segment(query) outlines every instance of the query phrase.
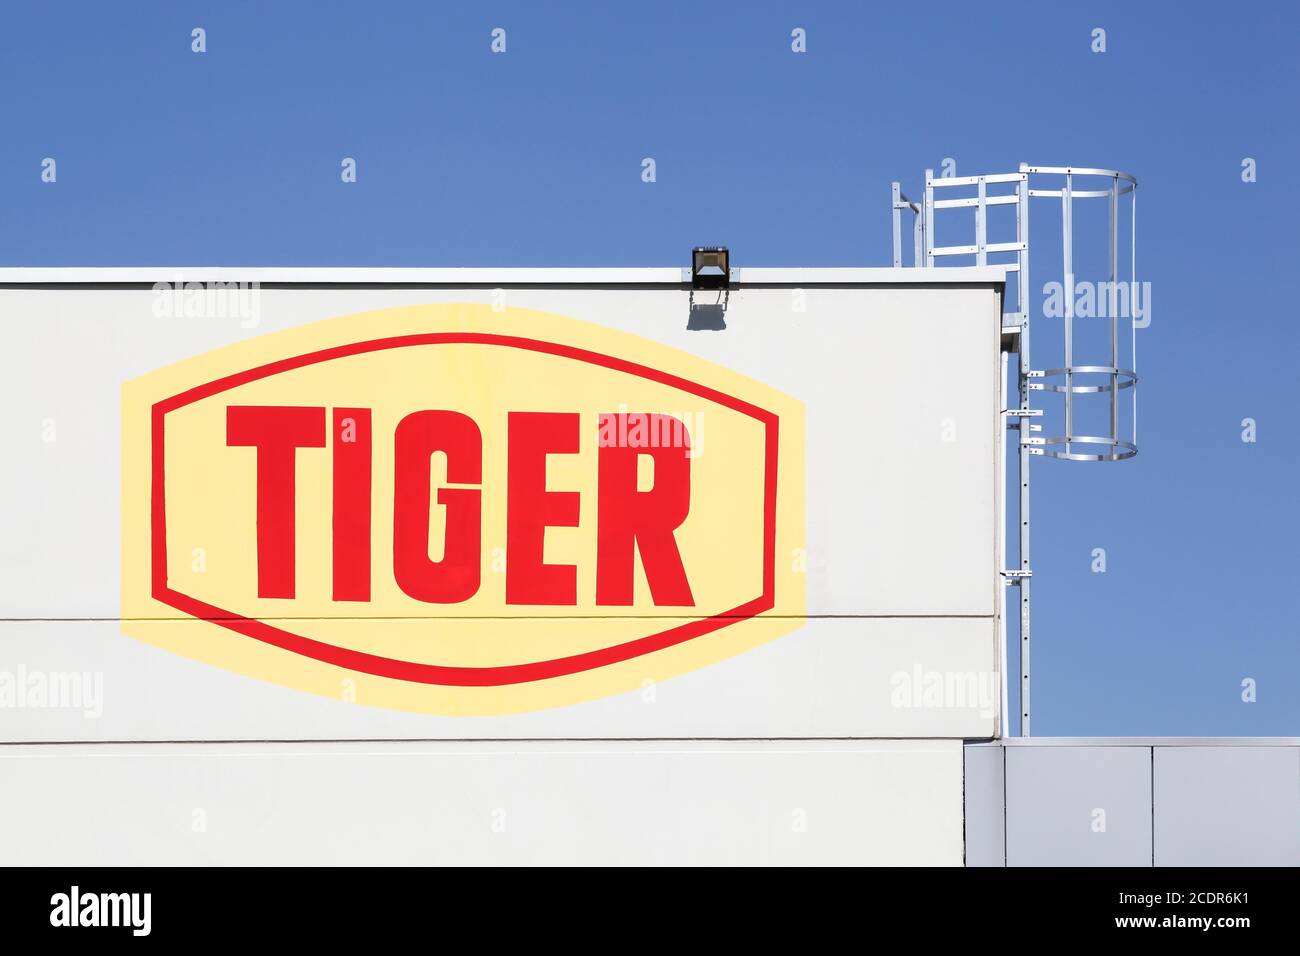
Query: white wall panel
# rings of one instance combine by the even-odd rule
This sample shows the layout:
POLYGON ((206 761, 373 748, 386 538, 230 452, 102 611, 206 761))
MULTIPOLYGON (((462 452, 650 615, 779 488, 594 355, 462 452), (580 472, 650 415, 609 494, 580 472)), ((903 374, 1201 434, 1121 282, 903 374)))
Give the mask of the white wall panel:
POLYGON ((119 634, 116 622, 0 622, 0 675, 53 680, 53 675, 88 674, 103 687, 98 707, 45 705, 0 706, 0 741, 91 741, 532 738, 809 737, 987 737, 995 734, 999 681, 992 649, 992 622, 978 619, 822 619, 737 657, 649 687, 598 700, 531 713, 471 719, 406 713, 293 691, 178 656, 119 634), (939 695, 934 689, 948 676, 951 688, 939 695))
POLYGON ((961 865, 962 856, 960 742, 677 742, 669 744, 541 743, 204 745, 0 746, 0 862, 9 865, 221 864, 716 865, 961 865))
MULTIPOLYGON (((725 332, 687 331, 688 295, 668 290, 506 290, 508 304, 557 313, 621 329, 695 354, 780 389, 806 403, 808 611, 815 614, 908 615, 993 615, 997 584, 995 447, 998 440, 998 300, 992 288, 881 288, 804 290, 806 312, 792 311, 791 289, 757 289, 732 293, 725 332)), ((155 318, 149 289, 0 289, 0 325, 6 356, 0 438, 16 466, 0 473, 0 567, 7 585, 0 592, 0 613, 12 618, 109 618, 117 616, 120 512, 119 409, 122 382, 171 363, 249 337, 326 318, 392 306, 437 302, 489 302, 491 290, 369 289, 262 289, 258 325, 246 330, 236 318, 155 318), (47 441, 46 423, 53 423, 56 439, 47 441)))
MULTIPOLYGON (((677 288, 508 288, 507 306, 548 311, 627 332, 685 351, 784 391, 805 405, 806 623, 785 638, 654 687, 653 704, 642 691, 531 714, 484 718, 432 717, 341 703, 236 675, 141 644, 119 633, 120 519, 120 403, 122 382, 193 355, 270 332, 356 312, 413 304, 492 301, 492 289, 314 286, 260 289, 256 325, 233 318, 159 318, 149 288, 64 285, 0 288, 0 326, 6 354, 0 437, 13 464, 0 472, 0 672, 95 673, 104 681, 104 711, 93 720, 59 708, 0 707, 0 739, 8 741, 687 737, 985 737, 997 732, 997 718, 981 701, 946 693, 920 700, 930 676, 979 690, 998 687, 996 598, 1000 589, 998 448, 1003 429, 998 407, 999 299, 995 285, 889 284, 827 287, 813 270, 781 276, 780 282, 809 278, 808 288, 748 288, 731 293, 724 331, 688 331, 688 294, 677 288), (899 705, 899 674, 917 703, 899 705)), ((58 282, 48 273, 23 277, 58 282)))

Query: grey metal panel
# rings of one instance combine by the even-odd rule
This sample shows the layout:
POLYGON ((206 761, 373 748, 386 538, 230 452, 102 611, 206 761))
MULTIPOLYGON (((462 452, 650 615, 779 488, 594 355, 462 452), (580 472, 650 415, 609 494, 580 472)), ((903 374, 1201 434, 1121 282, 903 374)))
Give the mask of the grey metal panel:
POLYGON ((1060 747, 1039 748, 1019 747, 1006 749, 1007 864, 1013 866, 1151 866, 1152 855, 1151 750, 1144 748, 1060 747))
POLYGON ((1300 737, 1077 737, 1006 737, 1000 741, 1004 747, 1143 747, 1300 747, 1300 737))
POLYGON ((1233 865, 1300 866, 1300 747, 1156 747, 1154 753, 1155 828, 1154 841, 1156 866, 1219 866, 1233 865))
POLYGON ((1004 747, 994 744, 968 744, 964 749, 965 862, 968 867, 1000 867, 1006 864, 1004 747))

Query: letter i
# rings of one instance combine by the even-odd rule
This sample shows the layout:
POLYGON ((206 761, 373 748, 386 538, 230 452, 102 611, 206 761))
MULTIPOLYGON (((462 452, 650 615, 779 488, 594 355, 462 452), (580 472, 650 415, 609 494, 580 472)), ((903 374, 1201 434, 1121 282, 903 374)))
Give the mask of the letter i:
POLYGON ((371 569, 372 443, 371 409, 367 408, 335 408, 333 412, 333 600, 338 601, 368 601, 370 597, 371 569))

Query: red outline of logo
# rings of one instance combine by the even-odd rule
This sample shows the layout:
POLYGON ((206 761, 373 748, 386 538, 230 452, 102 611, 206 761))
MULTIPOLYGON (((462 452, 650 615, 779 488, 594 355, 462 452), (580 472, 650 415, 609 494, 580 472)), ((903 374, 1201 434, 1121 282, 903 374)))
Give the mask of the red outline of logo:
POLYGON ((535 681, 573 674, 624 661, 682 643, 769 610, 774 606, 775 574, 775 537, 778 416, 757 406, 677 376, 595 352, 527 338, 483 333, 429 333, 398 336, 334 347, 274 362, 206 383, 152 405, 152 449, 151 526, 152 597, 194 618, 208 621, 276 647, 346 669, 410 682, 455 686, 498 686, 535 681), (167 582, 164 421, 167 413, 232 388, 286 371, 343 357, 394 348, 452 343, 480 344, 525 349, 573 359, 642 377, 685 391, 753 417, 765 426, 764 541, 764 586, 762 595, 733 609, 620 644, 561 658, 511 665, 487 667, 446 666, 399 660, 352 650, 294 634, 260 621, 228 612, 171 589, 167 582))

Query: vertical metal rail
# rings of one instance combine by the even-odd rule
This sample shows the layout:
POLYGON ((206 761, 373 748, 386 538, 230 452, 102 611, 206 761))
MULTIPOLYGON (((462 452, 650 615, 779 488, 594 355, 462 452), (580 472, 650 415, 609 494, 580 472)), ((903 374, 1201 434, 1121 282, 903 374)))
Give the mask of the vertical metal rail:
POLYGON ((923 243, 926 256, 925 266, 930 267, 935 266, 934 245, 934 199, 933 170, 926 168, 923 210, 923 243))
POLYGON ((923 216, 919 215, 915 216, 914 231, 914 251, 913 266, 920 266, 923 261, 923 257, 926 240, 925 221, 923 216))
POLYGON ((892 196, 893 266, 897 268, 903 267, 902 242, 902 226, 901 221, 902 211, 906 209, 913 213, 913 267, 923 265, 924 245, 924 217, 922 208, 908 198, 901 190, 901 183, 895 182, 891 184, 892 196))
MULTIPOLYGON (((1109 436, 1113 441, 1119 437, 1118 401, 1119 386, 1118 363, 1118 319, 1117 315, 1118 297, 1118 197, 1119 179, 1116 175, 1112 180, 1109 199, 1109 265, 1108 308, 1110 340, 1109 363, 1112 369, 1110 377, 1110 429, 1109 436)), ((1128 307, 1132 308, 1131 300, 1128 307)))
MULTIPOLYGON (((1030 507, 1030 464, 1033 447, 1024 439, 1031 422, 1022 416, 1019 420, 1019 463, 1018 467, 1020 532, 1018 553, 1021 575, 1019 579, 1020 637, 1020 736, 1028 737, 1031 731, 1030 718, 1031 685, 1030 680, 1031 594, 1030 507)), ((1017 310, 1020 317, 1019 348, 1019 408, 1030 408, 1030 336, 1029 203, 1030 197, 1028 175, 1022 170, 1016 206, 1017 241, 1020 245, 1017 256, 1018 294, 1017 310)))
POLYGON ((893 182, 892 187, 892 223, 893 245, 893 267, 898 268, 902 266, 901 240, 901 211, 902 207, 900 182, 893 182))
MULTIPOLYGON (((1130 212, 1131 220, 1131 237, 1130 308, 1133 309, 1133 298, 1137 293, 1136 270, 1136 197, 1137 183, 1133 182, 1132 187, 1130 212)), ((1136 334, 1137 326, 1135 322, 1130 321, 1131 337, 1130 368, 1136 372, 1137 367, 1136 350, 1136 334)), ((1137 422, 1137 393, 1135 388, 1132 400, 1132 417, 1131 426, 1132 442, 1136 446, 1138 441, 1137 422)))
POLYGON ((1073 331, 1075 287, 1072 256, 1072 218, 1073 196, 1072 174, 1066 172, 1062 199, 1064 291, 1064 349, 1065 353, 1064 376, 1064 413, 1066 442, 1065 446, 1067 455, 1072 452, 1069 438, 1074 435, 1073 422, 1073 331))
MULTIPOLYGON (((1009 683, 1008 665, 1010 660, 1008 643, 1009 631, 1007 615, 1008 607, 1007 582, 1003 579, 997 593, 999 684, 999 716, 997 737, 1010 736, 1009 683)), ((999 453, 999 510, 1001 530, 999 536, 1002 561, 1006 561, 1009 534, 1008 513, 1007 463, 1009 457, 1005 439, 999 453)), ((1003 349, 1000 353, 999 395, 1000 399, 999 408, 1008 409, 1012 393, 1010 374, 1009 352, 1003 349)))

